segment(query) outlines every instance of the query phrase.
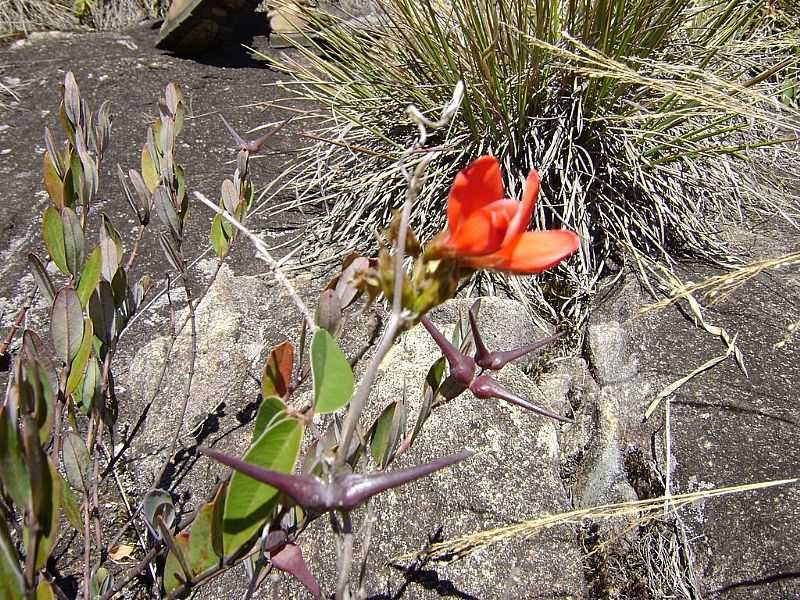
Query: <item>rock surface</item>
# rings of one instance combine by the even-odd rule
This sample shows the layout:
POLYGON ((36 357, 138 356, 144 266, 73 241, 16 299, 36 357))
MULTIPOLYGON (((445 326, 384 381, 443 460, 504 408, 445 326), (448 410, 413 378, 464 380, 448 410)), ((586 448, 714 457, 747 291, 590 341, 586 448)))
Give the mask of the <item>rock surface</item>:
MULTIPOLYGON (((398 598, 401 589, 407 598, 434 598, 443 594, 466 598, 496 599, 513 598, 585 598, 580 552, 572 526, 555 527, 530 538, 515 538, 486 547, 459 561, 448 563, 431 562, 416 570, 408 570, 411 560, 395 561, 396 557, 419 550, 438 532, 446 540, 512 524, 546 514, 564 512, 571 508, 559 475, 559 424, 501 402, 476 400, 468 392, 433 412, 416 444, 392 466, 398 468, 426 462, 469 446, 477 451, 476 455, 460 464, 377 497, 373 505, 378 518, 373 531, 367 580, 373 598, 398 598)), ((412 428, 419 410, 421 381, 441 352, 421 325, 403 335, 382 362, 367 417, 367 423, 389 403, 406 394, 409 404, 408 426, 412 428)), ((488 298, 483 300, 481 315, 488 344, 507 338, 511 346, 529 343, 536 338, 533 327, 516 302, 488 298)), ((335 581, 335 557, 327 519, 318 519, 303 537, 302 548, 325 590, 335 581)), ((548 401, 534 383, 513 364, 499 373, 501 382, 515 392, 547 407, 548 401)), ((226 574, 217 585, 199 592, 201 598, 233 598, 246 582, 242 571, 226 574)), ((431 320, 449 334, 458 311, 465 311, 472 301, 454 300, 434 312, 431 320)), ((305 597, 293 582, 285 578, 276 584, 285 597, 305 597)))
MULTIPOLYGON (((800 287, 792 276, 764 273, 750 281, 725 301, 704 311, 707 322, 726 328, 744 354, 750 378, 746 378, 731 358, 688 381, 671 398, 671 435, 672 493, 679 493, 800 476, 800 429, 797 418, 800 383, 800 354, 796 340, 779 350, 773 346, 786 336, 786 326, 800 317, 800 287)), ((800 545, 800 487, 796 484, 705 501, 683 514, 696 560, 695 569, 704 598, 795 598, 800 596, 800 562, 794 549, 800 545)), ((638 315, 638 308, 647 303, 635 284, 629 284, 603 302, 594 319, 596 327, 622 323, 628 347, 634 349, 643 379, 650 387, 649 397, 639 413, 660 388, 682 377, 710 359, 726 352, 722 341, 691 324, 691 315, 672 309, 638 315)), ((648 425, 628 428, 622 441, 643 448, 655 444, 655 460, 664 474, 663 403, 648 425)), ((779 256, 791 249, 791 233, 777 226, 758 238, 761 255, 779 256)), ((698 281, 711 274, 710 269, 694 265, 684 278, 698 281)), ((630 386, 635 394, 640 384, 630 386)))
MULTIPOLYGON (((252 428, 247 426, 257 407, 262 354, 264 349, 281 342, 297 327, 298 320, 291 310, 284 311, 287 299, 281 290, 261 277, 234 277, 229 268, 224 265, 196 310, 196 357, 179 448, 202 443, 236 455, 242 455, 250 443, 252 428)), ((146 422, 132 444, 132 456, 142 458, 132 462, 140 488, 154 486, 174 490, 180 498, 191 500, 189 509, 208 499, 216 481, 226 470, 211 461, 204 460, 197 466, 189 456, 180 453, 176 472, 171 466, 162 481, 156 481, 162 466, 168 459, 173 435, 179 426, 192 349, 191 326, 187 323, 173 345, 169 336, 158 337, 139 350, 132 362, 124 383, 133 406, 143 410, 150 403, 146 422), (166 361, 166 375, 160 379, 166 361)), ((181 325, 189 316, 184 309, 177 315, 176 322, 181 325)), ((209 260, 206 266, 214 269, 209 260)))

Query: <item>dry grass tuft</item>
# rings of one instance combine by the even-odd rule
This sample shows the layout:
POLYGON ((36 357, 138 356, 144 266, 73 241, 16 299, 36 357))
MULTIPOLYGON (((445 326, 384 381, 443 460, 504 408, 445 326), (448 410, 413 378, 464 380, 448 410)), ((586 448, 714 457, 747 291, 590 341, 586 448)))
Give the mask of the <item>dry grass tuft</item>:
MULTIPOLYGON (((585 508, 552 515, 545 515, 510 526, 492 529, 433 544, 425 550, 425 556, 433 560, 448 561, 463 558, 479 550, 509 539, 523 539, 531 537, 551 528, 563 525, 580 525, 588 520, 594 521, 628 519, 632 527, 644 525, 654 520, 674 518, 680 509, 698 502, 722 496, 757 491, 773 487, 797 483, 800 479, 793 478, 749 484, 745 484, 676 495, 667 495, 656 498, 585 508)), ((418 557, 418 552, 394 557, 391 562, 411 561, 418 557)))
POLYGON ((563 227, 576 230, 584 241, 579 254, 552 274, 527 279, 479 277, 476 284, 484 289, 500 286, 552 320, 581 325, 587 316, 588 302, 601 275, 631 264, 650 285, 660 287, 659 268, 671 271, 676 259, 689 254, 726 267, 742 262, 718 232, 756 215, 781 213, 790 218, 800 216, 800 205, 792 190, 792 180, 800 175, 799 154, 784 142, 797 136, 794 126, 800 115, 791 105, 776 101, 785 89, 783 74, 797 66, 800 34, 796 28, 767 28, 759 8, 743 2, 699 6, 688 0, 673 0, 655 5, 641 0, 557 3, 474 0, 386 0, 383 13, 368 26, 313 13, 306 16, 322 30, 298 60, 287 59, 279 66, 292 74, 291 94, 320 106, 320 123, 294 169, 298 174, 291 183, 298 198, 285 208, 320 210, 310 239, 337 247, 337 256, 371 247, 375 231, 384 226, 402 199, 403 179, 394 160, 414 132, 394 118, 408 102, 427 112, 444 103, 456 80, 464 80, 468 91, 458 120, 440 136, 426 186, 413 210, 412 225, 424 240, 444 227, 444 202, 455 171, 480 154, 493 153, 502 161, 510 196, 518 195, 529 168, 536 167, 543 176, 543 189, 534 217, 534 227, 563 227))

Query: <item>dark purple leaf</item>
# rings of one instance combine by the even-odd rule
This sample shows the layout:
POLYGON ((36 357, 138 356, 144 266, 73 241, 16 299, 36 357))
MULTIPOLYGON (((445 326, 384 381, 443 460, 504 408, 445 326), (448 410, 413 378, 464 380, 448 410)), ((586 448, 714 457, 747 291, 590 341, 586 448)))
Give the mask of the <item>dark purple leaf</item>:
POLYGON ((484 364, 478 359, 479 366, 493 370, 498 370, 510 362, 519 358, 529 353, 534 352, 555 341, 564 335, 563 332, 558 334, 544 338, 526 346, 514 350, 490 352, 484 364))
POLYGON ((497 398, 519 406, 543 416, 549 417, 563 422, 572 423, 572 420, 537 406, 507 390, 497 381, 487 375, 481 375, 475 379, 470 388, 473 394, 478 398, 482 399, 497 398))
POLYGON ((233 138, 238 148, 253 154, 258 153, 265 142, 279 131, 290 122, 292 121, 293 117, 288 118, 276 127, 265 134, 251 141, 244 140, 230 125, 221 114, 220 116, 223 123, 233 138))
POLYGON ((419 320, 435 341, 442 351, 450 366, 450 374, 458 381, 465 385, 469 385, 473 378, 475 371, 475 363, 472 358, 463 354, 439 331, 432 324, 427 317, 423 317, 419 320))
POLYGON ((389 472, 372 473, 367 475, 351 474, 340 476, 335 479, 334 484, 338 488, 337 501, 337 509, 347 511, 357 507, 373 496, 389 489, 397 487, 416 480, 436 471, 462 461, 474 454, 474 450, 465 449, 459 452, 437 459, 425 464, 389 472))
POLYGON ((361 475, 348 473, 337 476, 331 484, 325 485, 318 479, 310 475, 290 475, 259 467, 210 448, 200 447, 198 451, 258 481, 272 486, 288 496, 298 504, 311 512, 325 513, 332 510, 349 511, 357 507, 376 494, 418 479, 433 472, 457 463, 473 455, 475 451, 467 449, 430 462, 426 464, 390 472, 383 472, 361 475))
POLYGON ((322 484, 318 479, 309 475, 292 475, 271 470, 248 463, 236 457, 231 456, 210 448, 200 447, 199 452, 256 480, 272 486, 289 497, 298 504, 308 509, 325 511, 330 503, 330 489, 322 484))
POLYGON ((321 592, 319 584, 309 570, 304 560, 300 547, 295 544, 288 543, 280 550, 271 555, 271 562, 272 566, 290 574, 308 589, 315 599, 319 600, 321 597, 321 592))

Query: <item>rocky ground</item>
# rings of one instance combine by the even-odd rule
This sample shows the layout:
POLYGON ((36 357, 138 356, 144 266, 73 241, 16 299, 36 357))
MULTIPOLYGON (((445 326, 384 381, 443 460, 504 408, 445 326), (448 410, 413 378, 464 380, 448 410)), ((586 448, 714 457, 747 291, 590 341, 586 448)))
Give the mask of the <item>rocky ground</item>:
MULTIPOLYGON (((673 395, 667 424, 663 405, 643 424, 642 413, 658 391, 726 350, 720 340, 693 326, 692 315, 675 308, 641 315, 639 309, 650 301, 631 277, 599 294, 583 355, 551 361, 545 373, 511 365, 502 374, 509 388, 576 417, 576 425, 557 425, 506 406, 461 398, 431 420, 427 432, 400 465, 416 463, 468 445, 479 451, 474 460, 382 498, 377 504, 382 515, 373 539, 369 579, 376 598, 658 598, 663 596, 717 598, 795 598, 800 596, 800 489, 796 484, 704 501, 682 512, 680 521, 664 519, 635 526, 621 519, 586 521, 478 547, 462 561, 415 564, 391 559, 423 546, 440 528, 444 539, 524 522, 544 514, 662 495, 668 463, 672 494, 800 476, 800 435, 797 421, 800 357, 797 338, 777 350, 788 324, 800 318, 800 285, 796 268, 758 276, 732 297, 705 312, 708 321, 734 334, 745 358, 749 378, 729 359, 688 382, 673 395), (672 453, 665 461, 667 435, 672 453)), ((242 130, 284 120, 286 111, 247 106, 281 98, 280 76, 235 47, 221 49, 211 61, 186 60, 154 50, 156 31, 143 26, 121 33, 40 35, 0 51, 0 76, 16 95, 0 95, 0 332, 5 333, 34 286, 24 258, 31 251, 41 254, 40 215, 47 203, 40 176, 44 126, 56 130, 59 84, 71 69, 91 106, 110 99, 114 116, 111 146, 101 172, 99 211, 108 213, 121 232, 132 232, 134 224, 113 170, 136 168, 146 125, 155 113, 159 90, 170 80, 183 87, 189 109, 178 160, 185 165, 190 188, 215 199, 222 179, 232 173, 233 146, 218 114, 242 130)), ((220 273, 199 311, 198 384, 191 399, 189 419, 197 441, 240 453, 248 442, 257 393, 254 379, 266 348, 296 334, 298 321, 287 301, 249 249, 241 246, 220 273)), ((122 400, 120 430, 131 427, 151 396, 155 374, 163 361, 168 307, 162 300, 133 326, 116 367, 122 400)), ((132 497, 153 483, 174 418, 181 382, 178 375, 167 381, 126 458, 122 477, 132 497)), ((422 329, 414 329, 397 344, 383 364, 378 402, 395 397, 436 359, 437 352, 422 329)), ((205 498, 223 469, 207 460, 187 456, 167 474, 181 510, 189 511, 205 498)), ((540 335, 514 302, 490 299, 481 310, 490 343, 525 343, 540 335)), ((300 235, 307 215, 277 213, 281 195, 264 203, 249 223, 274 246, 300 235)), ((301 121, 286 126, 251 170, 260 186, 274 179, 303 140, 301 121)), ((777 256, 797 248, 797 231, 773 222, 741 233, 751 257, 777 256)), ((323 524, 308 532, 305 548, 326 589, 331 589, 333 557, 323 524)), ((239 598, 246 582, 236 569, 198 593, 203 598, 239 598)), ((205 257, 210 212, 193 206, 187 245, 205 257)), ((135 272, 161 278, 167 268, 152 237, 135 272)), ((452 327, 465 303, 454 300, 432 316, 442 328, 452 327)), ((712 273, 706 266, 690 263, 681 266, 687 279, 696 281, 712 273)), ((27 325, 44 332, 46 308, 36 304, 27 325)), ((275 583, 278 597, 303 597, 286 579, 275 583)), ((317 282, 300 272, 293 280, 309 298, 317 282)), ((208 280, 214 264, 205 259, 194 272, 198 284, 208 280)), ((172 351, 176 365, 187 352, 188 339, 182 335, 172 351)), ((359 348, 369 336, 367 330, 355 332, 347 347, 359 348)), ((272 55, 264 37, 252 43, 272 55)), ((123 511, 116 496, 108 504, 123 511)))

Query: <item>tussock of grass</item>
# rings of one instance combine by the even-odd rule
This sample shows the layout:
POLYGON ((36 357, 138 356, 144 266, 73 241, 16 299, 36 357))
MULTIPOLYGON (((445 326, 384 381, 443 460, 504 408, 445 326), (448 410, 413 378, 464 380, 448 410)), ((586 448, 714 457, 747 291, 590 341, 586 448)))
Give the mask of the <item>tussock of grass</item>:
POLYGON ((72 11, 72 2, 65 0, 0 0, 0 33, 19 32, 28 33, 32 31, 47 30, 58 30, 62 31, 73 30, 79 27, 79 21, 72 11))
POLYGON ((574 1, 565 3, 470 0, 387 0, 377 26, 357 27, 343 20, 309 14, 322 32, 300 59, 281 63, 296 79, 287 85, 298 96, 320 104, 323 120, 295 169, 296 207, 321 206, 325 216, 314 225, 313 239, 336 243, 343 255, 353 249, 365 250, 402 200, 404 181, 393 159, 415 133, 396 117, 409 102, 433 114, 446 102, 457 80, 464 80, 468 90, 459 118, 432 143, 437 154, 412 216, 412 226, 425 239, 443 228, 446 194, 455 172, 481 153, 491 153, 501 158, 510 195, 518 195, 529 168, 537 167, 544 181, 533 225, 574 229, 583 239, 582 251, 566 266, 536 282, 493 279, 533 305, 549 310, 551 318, 581 323, 599 274, 631 263, 649 281, 659 265, 669 268, 679 256, 690 254, 721 265, 737 264, 738 256, 719 235, 721 229, 754 216, 780 212, 793 219, 800 211, 788 181, 798 176, 797 152, 783 142, 796 138, 797 111, 779 102, 781 74, 796 66, 797 30, 770 31, 762 26, 761 6, 735 1, 702 7, 688 0, 654 3, 643 0, 574 1))
POLYGON ((171 0, 93 0, 77 2, 70 0, 0 0, 0 34, 4 33, 42 31, 118 30, 131 26, 143 19, 164 16, 171 0))

